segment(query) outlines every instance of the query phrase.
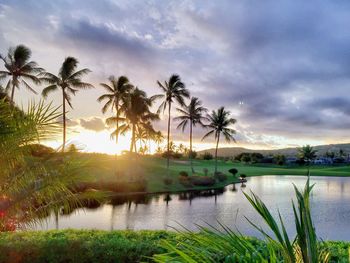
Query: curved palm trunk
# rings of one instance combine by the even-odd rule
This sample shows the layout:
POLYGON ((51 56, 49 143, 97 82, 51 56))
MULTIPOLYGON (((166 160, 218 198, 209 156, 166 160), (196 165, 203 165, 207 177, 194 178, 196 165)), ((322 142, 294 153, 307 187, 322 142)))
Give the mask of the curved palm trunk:
POLYGON ((65 100, 65 92, 63 88, 63 107, 62 105, 63 109, 63 139, 62 152, 66 151, 65 150, 66 138, 66 117, 65 100))
POLYGON ((167 176, 169 176, 169 172, 170 156, 170 122, 171 118, 170 114, 171 110, 171 104, 169 101, 168 116, 168 122, 167 139, 167 176))
POLYGON ((116 118, 117 116, 116 125, 117 132, 116 135, 116 144, 118 144, 119 134, 119 114, 120 116, 119 107, 119 99, 117 99, 116 104, 116 118))
POLYGON ((217 156, 218 148, 220 137, 220 133, 219 131, 217 138, 216 148, 215 153, 215 174, 217 171, 217 156))
POLYGON ((195 172, 193 167, 192 156, 192 120, 190 123, 190 151, 189 155, 190 163, 192 174, 196 173, 195 172))

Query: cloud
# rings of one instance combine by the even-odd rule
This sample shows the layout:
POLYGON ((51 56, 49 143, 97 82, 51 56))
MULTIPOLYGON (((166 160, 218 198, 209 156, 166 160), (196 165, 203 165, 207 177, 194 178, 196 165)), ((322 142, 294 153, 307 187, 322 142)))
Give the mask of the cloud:
MULTIPOLYGON (((208 109, 215 109, 222 105, 231 111, 234 118, 238 119, 237 138, 242 142, 254 144, 296 144, 295 139, 327 141, 346 140, 350 123, 350 94, 348 90, 350 83, 350 31, 346 30, 350 20, 348 13, 350 2, 312 1, 237 1, 223 0, 218 2, 206 1, 117 1, 105 0, 97 2, 91 0, 83 1, 36 1, 32 0, 24 1, 15 0, 4 3, 0 0, 0 52, 5 52, 9 45, 23 43, 33 48, 33 59, 47 69, 56 73, 64 57, 70 55, 78 57, 82 67, 89 67, 93 72, 86 78, 97 86, 111 74, 128 76, 130 80, 151 95, 159 92, 156 86, 156 80, 164 80, 174 73, 179 73, 193 95, 199 97, 208 109)), ((88 129, 99 130, 106 128, 100 116, 86 119, 81 116, 96 116, 102 106, 95 102, 103 89, 97 89, 81 92, 73 99, 74 109, 69 116, 80 121, 80 125, 88 129)), ((174 122, 172 132, 174 140, 186 140, 189 134, 176 131, 174 122)), ((205 131, 201 129, 195 129, 195 140, 199 142, 205 131)), ((166 121, 155 124, 161 131, 166 131, 166 121)), ((22 99, 27 99, 29 95, 25 94, 22 99)))
POLYGON ((93 118, 84 119, 80 119, 80 126, 88 130, 90 130, 98 132, 106 129, 106 126, 104 120, 101 118, 95 117, 91 117, 93 118))

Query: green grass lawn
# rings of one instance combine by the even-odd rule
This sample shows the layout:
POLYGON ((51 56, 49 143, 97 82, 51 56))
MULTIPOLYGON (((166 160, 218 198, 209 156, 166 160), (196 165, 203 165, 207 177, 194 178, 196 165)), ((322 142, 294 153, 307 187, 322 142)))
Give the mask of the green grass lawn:
MULTIPOLYGON (((167 172, 166 165, 166 159, 146 156, 140 157, 135 161, 124 157, 118 157, 117 163, 114 156, 99 154, 80 154, 80 158, 88 160, 89 166, 88 172, 90 177, 94 180, 99 181, 103 180, 108 181, 113 181, 117 179, 116 170, 126 171, 126 176, 130 173, 137 177, 139 175, 144 177, 147 183, 147 192, 162 192, 183 191, 190 190, 179 183, 178 178, 180 171, 185 171, 191 174, 190 165, 186 159, 175 160, 171 160, 170 167, 170 176, 173 180, 173 184, 167 186, 163 184, 163 179, 167 172)), ((305 166, 281 166, 270 164, 250 164, 234 163, 230 161, 226 162, 218 160, 218 170, 228 175, 228 179, 224 182, 219 182, 215 184, 214 188, 219 188, 238 181, 235 177, 231 176, 227 171, 231 168, 237 168, 240 174, 245 174, 249 176, 276 175, 306 175, 307 170, 305 166)), ((346 165, 340 166, 313 166, 310 168, 312 176, 350 176, 350 166, 346 165)), ((213 175, 215 162, 216 161, 194 160, 193 163, 197 175, 204 175, 204 168, 208 169, 208 175, 213 175)), ((205 187, 194 187, 193 189, 208 189, 205 187)))

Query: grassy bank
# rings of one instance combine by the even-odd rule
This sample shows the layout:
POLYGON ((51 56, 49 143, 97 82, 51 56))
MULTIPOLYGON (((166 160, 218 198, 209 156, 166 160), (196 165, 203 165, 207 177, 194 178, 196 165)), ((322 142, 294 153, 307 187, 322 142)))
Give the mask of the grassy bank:
MULTIPOLYGON (((149 261, 147 257, 149 257, 156 253, 164 252, 159 247, 159 242, 166 240, 182 239, 181 235, 172 232, 160 231, 108 231, 86 230, 64 230, 60 231, 30 232, 0 233, 0 262, 19 262, 17 263, 31 262, 129 262, 149 261)), ((326 244, 332 253, 331 262, 348 262, 349 255, 348 254, 350 242, 330 241, 326 244)), ((250 239, 253 245, 259 245, 259 241, 255 239, 250 239)))
MULTIPOLYGON (((167 172, 166 167, 166 160, 161 158, 151 157, 140 157, 135 162, 127 158, 118 157, 118 165, 114 156, 98 154, 83 154, 79 157, 88 161, 90 166, 89 173, 90 178, 96 182, 113 181, 118 179, 117 170, 124 171, 124 176, 130 179, 130 177, 144 177, 147 192, 159 192, 197 190, 207 189, 209 187, 194 187, 188 188, 179 183, 178 177, 180 171, 185 171, 191 174, 189 164, 187 160, 171 160, 170 171, 169 175, 172 180, 172 185, 165 185, 163 179, 167 172)), ((270 164, 247 164, 218 161, 218 170, 222 172, 228 176, 227 180, 223 182, 217 182, 212 188, 222 187, 229 184, 238 182, 239 180, 228 173, 228 170, 236 167, 240 174, 245 174, 249 176, 274 175, 306 175, 306 166, 281 166, 270 164)), ((311 176, 350 176, 350 168, 347 164, 340 166, 315 166, 311 167, 311 176)), ((208 169, 208 175, 214 174, 214 160, 207 161, 205 160, 194 160, 194 167, 197 175, 204 176, 205 174, 204 170, 208 169)))

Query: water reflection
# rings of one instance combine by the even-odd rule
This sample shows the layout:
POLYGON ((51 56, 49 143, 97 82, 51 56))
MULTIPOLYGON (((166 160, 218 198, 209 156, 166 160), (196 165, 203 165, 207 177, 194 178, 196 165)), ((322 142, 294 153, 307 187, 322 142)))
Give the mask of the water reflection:
MULTIPOLYGON (((175 194, 153 195, 138 195, 127 197, 114 197, 102 204, 93 203, 85 204, 86 208, 72 211, 60 210, 57 218, 54 213, 48 218, 48 222, 37 227, 39 229, 72 228, 104 229, 108 230, 115 229, 169 229, 169 226, 174 226, 178 223, 190 229, 195 229, 195 224, 209 223, 215 226, 219 226, 217 221, 233 228, 237 227, 243 234, 260 236, 247 222, 244 215, 259 225, 263 225, 262 221, 246 200, 242 192, 254 191, 277 216, 277 209, 279 209, 285 221, 288 232, 294 233, 293 216, 291 205, 291 201, 294 197, 293 183, 298 187, 304 187, 306 177, 278 176, 266 176, 261 177, 249 178, 246 184, 231 185, 223 189, 198 192, 191 192, 175 194)), ((350 178, 340 178, 312 177, 312 183, 316 183, 311 199, 312 214, 319 234, 323 239, 337 239, 350 240, 350 178)))

